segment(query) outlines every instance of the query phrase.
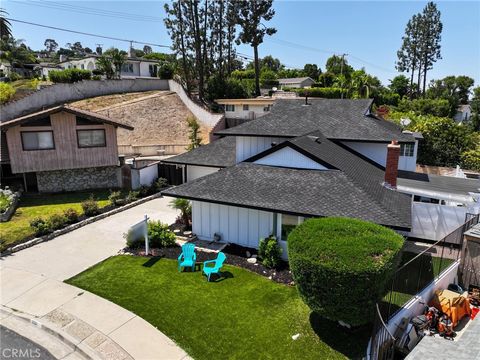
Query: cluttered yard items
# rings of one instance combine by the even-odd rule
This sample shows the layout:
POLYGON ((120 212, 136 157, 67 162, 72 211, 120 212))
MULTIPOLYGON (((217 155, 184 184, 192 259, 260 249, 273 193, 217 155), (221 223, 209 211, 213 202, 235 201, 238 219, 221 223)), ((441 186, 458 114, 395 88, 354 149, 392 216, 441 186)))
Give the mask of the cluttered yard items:
POLYGON ((397 350, 403 354, 407 354, 419 343, 422 338, 430 336, 438 337, 442 337, 447 340, 453 340, 457 337, 456 329, 460 328, 464 329, 469 325, 468 322, 474 319, 480 310, 480 287, 473 285, 470 286, 469 291, 464 291, 461 287, 456 284, 450 284, 448 289, 437 290, 429 304, 424 307, 423 313, 410 319, 404 317, 398 328, 397 338, 399 339, 397 343, 397 350))

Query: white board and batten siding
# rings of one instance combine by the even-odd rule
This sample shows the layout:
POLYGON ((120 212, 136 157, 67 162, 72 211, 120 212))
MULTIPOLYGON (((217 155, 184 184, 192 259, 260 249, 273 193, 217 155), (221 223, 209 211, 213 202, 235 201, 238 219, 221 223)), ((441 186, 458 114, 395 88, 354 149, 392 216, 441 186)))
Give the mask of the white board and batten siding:
POLYGON ((273 232, 273 213, 259 210, 243 208, 225 205, 196 201, 192 201, 192 231, 202 240, 213 240, 215 233, 220 234, 222 242, 229 242, 238 244, 247 247, 258 248, 259 239, 267 237, 273 232))
POLYGON ((272 147, 272 143, 280 144, 282 142, 286 140, 281 138, 265 137, 257 137, 237 136, 236 139, 236 162, 239 163, 272 147))
MULTIPOLYGON (((380 165, 385 167, 386 162, 387 150, 387 143, 372 143, 364 142, 344 141, 342 143, 350 148, 355 151, 361 154, 380 165)), ((413 156, 399 156, 399 162, 398 169, 408 171, 416 171, 416 163, 418 147, 418 141, 416 141, 413 156)))
POLYGON ((286 147, 267 155, 264 157, 255 161, 256 164, 284 167, 296 168, 303 169, 307 169, 326 170, 327 168, 306 156, 293 149, 289 147, 286 147))
POLYGON ((220 170, 222 168, 215 167, 211 167, 192 165, 187 165, 187 172, 186 170, 187 177, 186 182, 191 181, 196 179, 216 172, 220 170))

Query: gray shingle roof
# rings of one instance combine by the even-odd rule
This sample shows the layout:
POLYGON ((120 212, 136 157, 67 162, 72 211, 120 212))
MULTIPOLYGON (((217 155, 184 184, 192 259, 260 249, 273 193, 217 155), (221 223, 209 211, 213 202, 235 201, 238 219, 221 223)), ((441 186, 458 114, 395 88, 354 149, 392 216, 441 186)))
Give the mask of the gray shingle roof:
POLYGON ((403 171, 399 171, 398 185, 421 190, 432 191, 450 194, 464 195, 468 195, 469 192, 480 192, 480 180, 476 179, 467 179, 448 176, 442 176, 431 174, 426 174, 403 171))
POLYGON ((315 82, 312 78, 308 77, 299 77, 297 78, 282 78, 278 79, 279 83, 282 84, 291 84, 300 83, 308 79, 309 79, 313 82, 315 82))
POLYGON ((214 141, 206 145, 203 145, 191 151, 175 156, 169 158, 161 161, 165 163, 194 165, 216 167, 226 167, 235 165, 236 161, 235 148, 235 138, 226 137, 214 141))
POLYGON ((217 135, 230 135, 286 137, 298 137, 319 130, 329 139, 360 141, 389 142, 394 139, 403 142, 414 142, 414 137, 410 134, 403 134, 399 126, 368 114, 372 101, 371 99, 322 99, 308 98, 309 105, 305 105, 305 99, 278 99, 272 108, 271 112, 255 120, 250 121, 235 127, 216 132, 217 135))
POLYGON ((327 139, 319 132, 310 135, 289 140, 246 161, 248 161, 166 191, 168 195, 282 212, 314 216, 344 216, 358 218, 397 228, 408 229, 411 224, 411 203, 410 196, 383 187, 384 171, 358 157, 327 139), (326 165, 331 170, 304 170, 264 166, 250 163, 286 145, 326 165))
POLYGON ((269 211, 307 216, 340 216, 357 218, 397 228, 409 228, 409 224, 403 224, 392 214, 386 211, 381 205, 371 201, 370 197, 342 172, 338 170, 304 170, 266 166, 249 163, 241 163, 236 166, 223 169, 215 173, 164 191, 164 195, 257 209, 269 211))

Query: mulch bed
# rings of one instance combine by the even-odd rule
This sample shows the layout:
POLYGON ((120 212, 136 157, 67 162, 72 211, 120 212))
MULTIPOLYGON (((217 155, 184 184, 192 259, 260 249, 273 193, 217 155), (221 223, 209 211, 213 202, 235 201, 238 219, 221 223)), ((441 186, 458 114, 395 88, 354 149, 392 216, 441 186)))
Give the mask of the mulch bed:
MULTIPOLYGON (((288 285, 294 285, 293 278, 288 266, 288 262, 282 262, 281 266, 277 269, 269 269, 264 266, 258 261, 254 264, 247 262, 247 250, 252 255, 256 255, 257 251, 254 249, 242 247, 234 244, 230 244, 225 247, 223 251, 227 256, 226 263, 232 265, 246 269, 270 279, 276 282, 288 285)), ((155 248, 151 249, 151 257, 164 257, 170 259, 177 259, 182 249, 178 246, 174 247, 164 248, 155 248)), ((197 263, 215 259, 217 255, 212 252, 205 252, 197 250, 197 263)), ((125 253, 130 253, 137 256, 145 256, 145 252, 143 248, 134 249, 127 248, 123 249, 125 253)))

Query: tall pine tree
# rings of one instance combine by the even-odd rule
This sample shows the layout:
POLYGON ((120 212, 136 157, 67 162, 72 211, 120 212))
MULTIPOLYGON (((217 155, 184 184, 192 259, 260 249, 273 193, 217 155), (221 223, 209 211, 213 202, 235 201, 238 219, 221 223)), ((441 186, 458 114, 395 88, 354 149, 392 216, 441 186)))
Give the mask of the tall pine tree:
POLYGON ((271 20, 276 13, 272 7, 273 0, 242 0, 237 2, 239 7, 238 22, 241 28, 238 40, 239 43, 249 44, 253 47, 254 51, 255 77, 255 92, 258 97, 260 94, 260 84, 259 79, 260 73, 258 51, 258 47, 263 41, 264 35, 272 35, 276 33, 276 29, 272 27, 267 27, 261 22, 271 20))

